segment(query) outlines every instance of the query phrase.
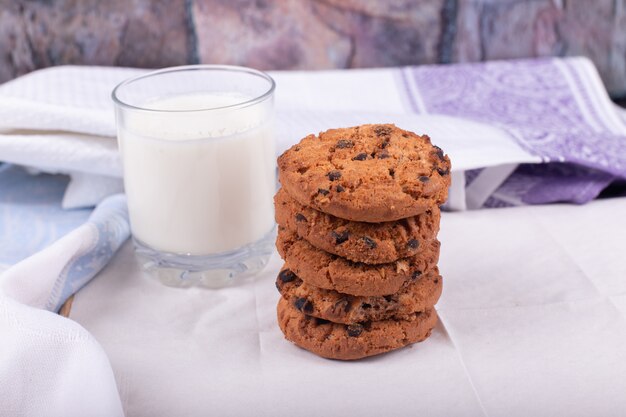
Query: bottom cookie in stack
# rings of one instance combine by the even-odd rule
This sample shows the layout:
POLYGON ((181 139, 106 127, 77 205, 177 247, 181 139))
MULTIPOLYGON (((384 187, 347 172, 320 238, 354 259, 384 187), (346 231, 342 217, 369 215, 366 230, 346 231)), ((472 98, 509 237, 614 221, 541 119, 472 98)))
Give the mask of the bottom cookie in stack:
POLYGON ((442 280, 436 268, 424 274, 417 280, 405 285, 397 294, 382 296, 354 296, 316 287, 304 282, 289 269, 283 268, 277 278, 276 285, 282 296, 278 306, 278 323, 286 338, 302 348, 326 358, 346 360, 358 359, 387 352, 424 340, 429 336, 437 321, 437 315, 433 307, 441 294, 442 280))
POLYGON ((422 312, 418 312, 399 320, 395 319, 368 322, 351 325, 336 323, 303 314, 282 297, 277 308, 279 325, 286 338, 302 348, 329 359, 354 360, 383 353, 403 347, 410 344, 422 341, 428 338, 437 321, 436 311, 432 308, 422 312))

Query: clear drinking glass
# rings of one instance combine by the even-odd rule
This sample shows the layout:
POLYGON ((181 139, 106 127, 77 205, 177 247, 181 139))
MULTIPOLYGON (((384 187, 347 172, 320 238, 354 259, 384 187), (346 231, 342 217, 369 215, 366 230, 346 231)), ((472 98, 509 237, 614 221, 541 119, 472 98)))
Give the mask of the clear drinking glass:
POLYGON ((273 119, 274 81, 266 73, 243 67, 203 65, 194 65, 159 70, 124 81, 114 89, 112 95, 115 105, 118 139, 123 162, 125 186, 135 249, 144 269, 166 284, 176 286, 202 285, 216 287, 231 283, 235 277, 249 276, 263 268, 272 252, 275 228, 272 197, 276 187, 273 119))

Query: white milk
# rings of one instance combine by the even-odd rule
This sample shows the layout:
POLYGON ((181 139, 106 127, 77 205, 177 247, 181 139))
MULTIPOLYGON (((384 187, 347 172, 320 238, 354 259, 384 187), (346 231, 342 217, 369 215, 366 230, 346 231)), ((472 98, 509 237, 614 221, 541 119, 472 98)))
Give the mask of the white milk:
MULTIPOLYGON (((152 248, 164 252, 206 255, 233 250, 262 238, 273 229, 273 196, 275 189, 275 157, 271 113, 271 106, 262 103, 242 108, 184 112, 156 112, 132 111, 125 115, 118 133, 123 157, 124 177, 132 230, 135 237, 152 248)), ((247 97, 231 95, 191 94, 162 99, 142 105, 152 110, 192 110, 222 107, 246 101, 247 97)))

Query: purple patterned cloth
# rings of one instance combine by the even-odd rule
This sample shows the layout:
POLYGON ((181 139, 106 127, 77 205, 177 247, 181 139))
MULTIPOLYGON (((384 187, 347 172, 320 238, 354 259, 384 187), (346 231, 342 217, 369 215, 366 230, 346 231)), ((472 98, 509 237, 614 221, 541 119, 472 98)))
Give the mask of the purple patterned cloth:
MULTIPOLYGON (((585 203, 595 198, 608 186, 618 180, 626 178, 626 125, 624 116, 611 102, 592 63, 585 58, 551 59, 508 61, 460 65, 411 67, 402 72, 411 109, 416 113, 444 115, 468 119, 498 127, 506 131, 517 144, 530 154, 541 158, 545 164, 522 164, 501 180, 481 207, 499 207, 557 202, 585 203)), ((489 174, 489 169, 476 169, 465 172, 466 188, 481 176, 489 174)))

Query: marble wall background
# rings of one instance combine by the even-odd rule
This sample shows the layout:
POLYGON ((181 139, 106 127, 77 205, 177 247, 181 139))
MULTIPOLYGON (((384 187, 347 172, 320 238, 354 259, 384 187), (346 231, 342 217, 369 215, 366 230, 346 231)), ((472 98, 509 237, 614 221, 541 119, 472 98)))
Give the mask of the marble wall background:
POLYGON ((0 82, 42 67, 63 64, 88 64, 151 67, 158 67, 190 63, 222 63, 246 65, 264 69, 323 69, 459 62, 556 55, 585 55, 594 60, 612 96, 626 96, 626 0, 250 0, 0 0, 0 82))

